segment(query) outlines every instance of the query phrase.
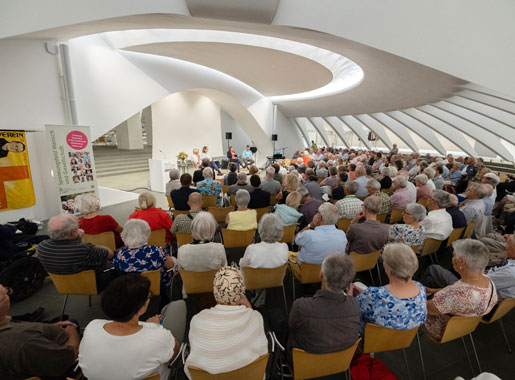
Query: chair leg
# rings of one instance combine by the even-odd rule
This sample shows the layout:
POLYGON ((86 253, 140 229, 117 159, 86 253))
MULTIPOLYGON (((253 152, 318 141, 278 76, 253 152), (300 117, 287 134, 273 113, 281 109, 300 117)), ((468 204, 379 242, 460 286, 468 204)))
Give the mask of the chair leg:
POLYGON ((382 286, 382 282, 380 270, 379 265, 379 261, 376 265, 378 275, 379 285, 382 286))
POLYGON ((476 360, 478 366, 478 370, 479 370, 478 374, 482 373, 482 371, 479 360, 478 355, 476 350, 475 345, 472 334, 470 333, 469 335, 471 342, 473 350, 476 360))
POLYGON ((292 270, 291 269, 290 274, 292 277, 292 288, 293 298, 292 302, 295 302, 295 277, 292 270))
POLYGON ((503 325, 502 318, 499 318, 498 320, 500 329, 501 329, 502 334, 504 338, 509 353, 512 353, 511 347, 503 325))
POLYGON ((345 370, 345 374, 346 380, 351 380, 350 374, 350 370, 349 368, 346 372, 345 370))
POLYGON ((402 349, 403 356, 406 370, 407 374, 407 379, 410 380, 410 376, 408 362, 405 349, 402 349))
POLYGON ((60 320, 63 320, 64 313, 68 298, 68 294, 66 294, 64 300, 61 313, 60 320))
POLYGON ((374 282, 372 270, 369 270, 369 272, 371 279, 372 285, 375 286, 375 282, 374 282))
POLYGON ((282 286, 282 290, 284 303, 286 315, 288 315, 288 311, 286 295, 285 291, 284 284, 282 286))
POLYGON ((420 339, 418 334, 417 332, 416 336, 419 353, 421 365, 423 377, 423 380, 426 380, 426 375, 424 366, 423 357, 421 349, 420 339))
POLYGON ((472 372, 473 377, 474 375, 474 369, 471 361, 469 355, 468 350, 466 346, 466 343, 464 337, 461 337, 462 342, 464 347, 467 359, 472 372))
POLYGON ((88 296, 89 300, 89 307, 91 307, 92 306, 91 295, 88 296))

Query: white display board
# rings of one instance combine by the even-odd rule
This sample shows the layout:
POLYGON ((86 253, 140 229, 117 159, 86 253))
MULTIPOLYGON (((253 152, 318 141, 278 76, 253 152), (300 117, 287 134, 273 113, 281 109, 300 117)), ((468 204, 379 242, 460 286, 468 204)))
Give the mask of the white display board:
POLYGON ((177 159, 170 160, 160 159, 149 159, 150 181, 150 186, 152 191, 155 191, 165 193, 166 189, 166 183, 169 182, 169 171, 174 168, 177 169, 177 159))

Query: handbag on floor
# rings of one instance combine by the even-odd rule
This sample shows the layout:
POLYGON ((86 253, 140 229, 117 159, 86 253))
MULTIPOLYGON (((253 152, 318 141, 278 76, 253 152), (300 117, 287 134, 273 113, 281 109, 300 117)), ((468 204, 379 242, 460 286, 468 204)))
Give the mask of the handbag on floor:
POLYGON ((395 375, 383 362, 378 359, 373 358, 368 354, 362 354, 353 360, 351 367, 351 378, 354 380, 399 380, 395 375))

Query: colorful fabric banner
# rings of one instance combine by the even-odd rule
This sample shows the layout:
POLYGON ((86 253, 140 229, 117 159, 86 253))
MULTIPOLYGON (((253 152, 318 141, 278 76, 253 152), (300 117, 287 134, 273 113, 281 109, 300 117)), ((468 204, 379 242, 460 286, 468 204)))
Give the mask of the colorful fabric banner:
POLYGON ((21 131, 5 130, 0 130, 0 212, 9 210, 29 207, 35 205, 35 197, 31 175, 25 132, 21 131))

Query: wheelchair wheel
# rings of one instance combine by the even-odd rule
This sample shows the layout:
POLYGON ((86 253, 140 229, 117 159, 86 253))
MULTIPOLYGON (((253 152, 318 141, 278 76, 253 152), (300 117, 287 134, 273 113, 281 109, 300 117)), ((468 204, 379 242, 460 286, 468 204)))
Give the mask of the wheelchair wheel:
POLYGON ((36 293, 43 283, 46 273, 38 259, 33 257, 23 257, 14 261, 0 272, 0 283, 5 287, 13 288, 13 293, 10 297, 13 302, 20 301, 27 298, 36 293))

